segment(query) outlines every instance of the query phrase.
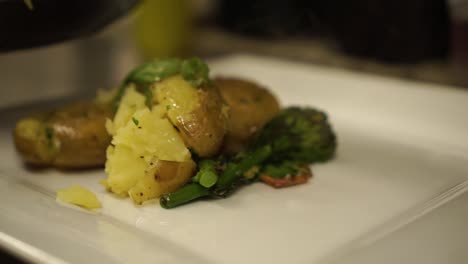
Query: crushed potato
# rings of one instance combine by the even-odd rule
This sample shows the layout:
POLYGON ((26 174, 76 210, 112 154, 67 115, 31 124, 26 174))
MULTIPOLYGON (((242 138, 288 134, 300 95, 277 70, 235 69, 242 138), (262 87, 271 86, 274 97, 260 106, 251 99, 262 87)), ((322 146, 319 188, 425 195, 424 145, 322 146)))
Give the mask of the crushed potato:
POLYGON ((224 103, 216 87, 207 85, 199 87, 194 86, 180 75, 175 75, 147 86, 141 85, 130 85, 126 87, 113 120, 107 120, 106 129, 112 137, 111 143, 107 150, 107 158, 105 166, 105 170, 108 177, 102 184, 107 190, 123 197, 129 196, 136 205, 176 190, 188 182, 195 172, 196 165, 191 156, 191 151, 195 153, 200 157, 209 157, 215 155, 220 150, 227 126, 227 114, 224 103))
POLYGON ((57 191, 57 199, 63 202, 75 205, 88 209, 92 209, 101 208, 101 204, 94 193, 83 187, 78 185, 74 185, 57 191))
POLYGON ((113 120, 107 120, 106 125, 107 130, 110 135, 114 136, 119 128, 124 127, 131 119, 133 115, 137 110, 145 108, 145 98, 142 94, 138 93, 133 85, 127 89, 113 120))
POLYGON ((145 96, 136 91, 136 87, 129 87, 125 93, 113 121, 109 120, 106 125, 109 133, 114 136, 111 143, 107 150, 107 160, 105 166, 105 170, 108 177, 103 183, 106 189, 120 196, 129 196, 135 203, 140 204, 147 200, 154 199, 165 193, 173 191, 186 183, 193 174, 196 165, 191 158, 191 154, 178 132, 167 117, 169 108, 164 104, 157 104, 150 109, 145 105, 145 96), (167 166, 173 174, 161 176, 161 172, 168 171, 167 166))

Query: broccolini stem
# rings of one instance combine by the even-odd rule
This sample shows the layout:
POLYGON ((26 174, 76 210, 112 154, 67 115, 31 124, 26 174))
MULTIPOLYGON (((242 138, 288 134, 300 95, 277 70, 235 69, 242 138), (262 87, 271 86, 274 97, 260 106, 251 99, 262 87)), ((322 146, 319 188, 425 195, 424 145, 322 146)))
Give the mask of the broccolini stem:
POLYGON ((196 183, 191 183, 193 184, 188 184, 174 192, 161 196, 160 200, 160 204, 163 208, 168 209, 176 207, 184 204, 196 199, 207 196, 210 194, 209 190, 196 183))
POLYGON ((259 165, 269 158, 272 153, 272 149, 270 145, 265 145, 246 155, 240 162, 236 163, 228 163, 226 168, 219 178, 216 184, 216 189, 225 189, 227 188, 238 179, 243 176, 243 174, 254 166, 259 165))
POLYGON ((209 188, 216 184, 216 183, 218 179, 218 175, 216 171, 216 168, 217 162, 213 160, 209 160, 207 159, 199 162, 199 168, 200 168, 196 175, 193 177, 193 181, 197 182, 201 185, 206 188, 209 188))

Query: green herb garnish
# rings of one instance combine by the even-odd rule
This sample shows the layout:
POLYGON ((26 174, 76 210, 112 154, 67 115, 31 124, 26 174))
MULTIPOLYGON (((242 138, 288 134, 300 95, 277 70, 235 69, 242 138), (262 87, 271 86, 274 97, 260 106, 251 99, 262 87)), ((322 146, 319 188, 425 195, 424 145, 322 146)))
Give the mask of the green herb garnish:
POLYGON ((185 60, 182 62, 181 73, 184 79, 189 82, 194 86, 197 87, 203 84, 204 84, 208 83, 209 79, 208 75, 209 73, 209 69, 207 65, 201 60, 198 58, 191 58, 193 59, 185 60))
POLYGON ((135 119, 137 118, 132 117, 133 124, 134 123, 137 127, 139 124, 139 120, 135 119))
POLYGON ((150 83, 156 82, 179 73, 182 63, 180 59, 166 59, 164 60, 156 60, 148 62, 136 68, 129 73, 123 83, 149 84, 150 83))
MULTIPOLYGON (((155 82, 161 81, 166 78, 179 74, 181 74, 184 79, 196 87, 209 83, 209 68, 203 61, 198 58, 194 58, 186 60, 183 60, 175 58, 169 59, 157 59, 143 64, 137 67, 128 74, 120 86, 116 95, 113 101, 113 110, 116 112, 126 89, 129 84, 148 85, 155 82)), ((146 104, 151 106, 152 98, 152 93, 150 94, 143 90, 146 97, 146 104)))

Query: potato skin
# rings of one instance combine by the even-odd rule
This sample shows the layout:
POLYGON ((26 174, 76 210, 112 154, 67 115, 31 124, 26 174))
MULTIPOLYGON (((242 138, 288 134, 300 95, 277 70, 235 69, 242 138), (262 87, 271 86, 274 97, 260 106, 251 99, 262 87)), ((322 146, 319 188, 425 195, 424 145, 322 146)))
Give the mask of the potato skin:
POLYGON ((111 139, 105 128, 105 118, 109 118, 113 115, 108 107, 97 105, 91 102, 77 102, 51 112, 43 113, 30 117, 25 118, 17 122, 14 132, 14 141, 17 150, 26 163, 35 166, 53 166, 66 169, 77 169, 95 167, 104 165, 105 159, 105 151, 111 139))
POLYGON ((164 194, 166 194, 175 191, 188 182, 195 172, 196 168, 195 162, 191 160, 181 162, 158 160, 154 165, 154 166, 148 169, 145 176, 132 188, 128 192, 132 200, 137 204, 141 204, 148 200, 157 198, 164 194))
POLYGON ((180 76, 174 76, 154 85, 153 89, 157 99, 157 103, 167 106, 167 115, 171 122, 178 130, 187 147, 197 154, 200 157, 210 157, 218 154, 222 145, 227 130, 228 114, 228 108, 221 96, 217 87, 211 84, 205 84, 199 87, 195 87, 180 76))
POLYGON ((219 77, 214 79, 214 83, 218 88, 223 98, 230 108, 228 123, 228 131, 226 135, 223 150, 225 153, 232 154, 236 153, 246 148, 252 137, 261 127, 278 113, 280 109, 280 104, 274 95, 266 89, 255 83, 247 80, 235 78, 221 78, 219 77))
POLYGON ((42 113, 26 118, 24 118, 18 121, 13 132, 14 142, 17 151, 23 160, 28 164, 38 166, 44 166, 52 161, 56 148, 51 145, 46 136, 45 129, 43 122, 50 113, 42 113))
POLYGON ((184 141, 190 149, 194 150, 197 155, 201 157, 210 157, 218 154, 223 143, 224 137, 227 131, 228 115, 228 109, 217 88, 213 86, 203 86, 198 88, 197 94, 199 102, 198 107, 193 110, 190 114, 179 118, 175 125, 178 129, 184 141))

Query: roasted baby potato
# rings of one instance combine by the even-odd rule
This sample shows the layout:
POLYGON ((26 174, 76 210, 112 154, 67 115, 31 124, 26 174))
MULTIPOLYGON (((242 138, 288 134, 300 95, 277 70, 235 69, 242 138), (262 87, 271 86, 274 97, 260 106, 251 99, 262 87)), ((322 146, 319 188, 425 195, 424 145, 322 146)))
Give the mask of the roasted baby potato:
POLYGON ((218 153, 222 145, 224 137, 227 131, 228 113, 228 109, 223 100, 217 88, 213 86, 206 85, 196 88, 186 81, 179 75, 154 84, 153 89, 157 102, 165 107, 169 118, 171 122, 179 131, 188 148, 192 150, 200 157, 209 157, 218 153))
POLYGON ((261 127, 278 113, 280 109, 279 102, 271 92, 255 83, 247 80, 232 78, 216 78, 214 81, 215 85, 218 87, 223 98, 230 108, 228 123, 228 131, 226 135, 224 144, 223 151, 230 154, 236 153, 244 149, 249 143, 252 137, 261 127))
POLYGON ((18 121, 14 130, 14 141, 17 150, 26 163, 35 166, 53 166, 68 169, 87 168, 101 166, 105 163, 105 151, 110 141, 110 137, 105 128, 105 119, 111 117, 111 112, 107 107, 95 104, 91 102, 77 102, 65 107, 49 112, 39 114, 24 118, 18 121))
POLYGON ((111 144, 107 150, 106 172, 109 177, 102 183, 108 190, 120 196, 129 196, 137 205, 146 201, 174 191, 189 181, 196 169, 196 165, 192 159, 190 150, 202 157, 209 157, 219 153, 227 127, 227 108, 215 86, 205 86, 195 87, 180 75, 175 75, 149 85, 146 93, 141 91, 142 87, 135 85, 128 85, 122 97, 117 112, 113 120, 107 122, 106 126, 109 132, 113 136, 111 144))
MULTIPOLYGON (((118 111, 113 121, 107 124, 108 127, 114 129, 114 135, 111 144, 107 150, 107 158, 105 170, 108 177, 104 184, 109 191, 121 196, 128 196, 131 190, 141 184, 140 182, 148 182, 147 176, 151 176, 153 180, 156 180, 153 171, 160 169, 156 166, 161 165, 160 160, 179 162, 191 162, 191 155, 177 131, 165 116, 165 108, 161 105, 157 105, 150 109, 144 106, 145 97, 132 88, 128 88, 123 97, 118 111), (124 114, 129 116, 127 121, 122 120, 124 114)), ((140 203, 142 198, 149 199, 155 198, 163 193, 173 191, 172 189, 154 188, 150 191, 144 192, 144 196, 133 201, 140 203)), ((182 180, 186 181, 191 175, 184 176, 182 180)))

